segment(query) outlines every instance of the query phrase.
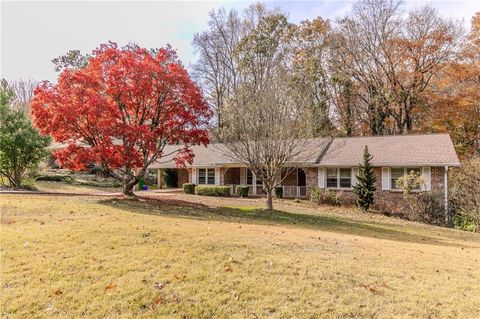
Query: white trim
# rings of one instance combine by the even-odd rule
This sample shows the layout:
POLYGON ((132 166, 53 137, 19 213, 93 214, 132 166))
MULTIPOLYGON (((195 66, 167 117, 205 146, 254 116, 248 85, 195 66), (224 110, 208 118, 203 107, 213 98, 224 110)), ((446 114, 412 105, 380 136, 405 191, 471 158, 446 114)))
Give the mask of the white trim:
POLYGON ((214 167, 215 181, 215 185, 220 185, 220 168, 216 167, 215 169, 214 167))
POLYGON ((444 198, 445 216, 445 220, 448 226, 449 223, 448 206, 448 166, 445 166, 444 171, 444 198))
POLYGON ((196 185, 198 184, 197 177, 197 168, 192 168, 192 176, 191 183, 192 183, 196 185))
POLYGON ((423 180, 424 178, 425 183, 426 184, 422 185, 422 190, 425 191, 431 191, 431 168, 429 167, 422 167, 421 173, 422 175, 423 180))
POLYGON ((359 175, 359 167, 352 167, 351 172, 351 185, 352 187, 356 185, 357 183, 357 175, 359 175))
POLYGON ((390 190, 391 188, 391 180, 390 175, 391 177, 390 167, 382 167, 382 174, 381 172, 382 178, 382 190, 390 190))
POLYGON ((318 187, 321 188, 326 188, 326 172, 324 167, 318 167, 318 187))

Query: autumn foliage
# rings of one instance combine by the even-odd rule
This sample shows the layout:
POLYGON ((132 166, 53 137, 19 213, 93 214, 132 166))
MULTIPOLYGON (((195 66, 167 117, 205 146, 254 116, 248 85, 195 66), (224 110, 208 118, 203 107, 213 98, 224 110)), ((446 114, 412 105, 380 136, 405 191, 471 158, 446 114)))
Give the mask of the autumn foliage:
POLYGON ((135 46, 120 48, 114 43, 102 45, 93 52, 86 66, 78 69, 67 68, 59 76, 57 85, 44 81, 35 91, 35 95, 31 105, 34 123, 43 134, 50 135, 58 142, 69 146, 55 153, 61 165, 74 170, 80 170, 90 163, 96 163, 112 176, 124 181, 124 194, 131 194, 133 187, 145 173, 147 167, 164 156, 164 146, 170 144, 183 144, 184 148, 173 155, 177 165, 192 161, 193 155, 189 146, 209 143, 205 127, 211 115, 208 107, 198 87, 191 79, 188 73, 178 60, 174 51, 168 47, 153 51, 135 46))

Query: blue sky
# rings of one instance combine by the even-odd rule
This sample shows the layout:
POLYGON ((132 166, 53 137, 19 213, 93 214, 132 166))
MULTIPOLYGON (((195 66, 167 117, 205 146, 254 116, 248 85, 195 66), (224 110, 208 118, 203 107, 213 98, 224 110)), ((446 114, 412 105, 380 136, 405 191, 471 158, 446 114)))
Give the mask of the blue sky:
MULTIPOLYGON (((223 7, 242 10, 253 2, 237 1, 212 2, 200 1, 188 2, 184 1, 138 2, 114 1, 97 2, 93 1, 50 1, 1 1, 1 53, 0 75, 8 80, 23 79, 47 80, 55 81, 57 75, 53 69, 52 59, 71 49, 78 49, 84 52, 89 52, 100 44, 112 40, 122 45, 133 41, 144 47, 160 47, 168 43, 176 49, 180 58, 187 67, 194 59, 194 53, 191 44, 193 34, 206 29, 209 11, 223 7)), ((320 16, 334 20, 348 13, 352 5, 352 1, 330 1, 266 1, 268 7, 279 7, 289 14, 291 21, 295 22, 320 16)), ((405 5, 407 9, 429 3, 438 9, 442 15, 466 20, 464 25, 468 28, 471 17, 480 10, 480 0, 465 1, 407 1, 405 5)))

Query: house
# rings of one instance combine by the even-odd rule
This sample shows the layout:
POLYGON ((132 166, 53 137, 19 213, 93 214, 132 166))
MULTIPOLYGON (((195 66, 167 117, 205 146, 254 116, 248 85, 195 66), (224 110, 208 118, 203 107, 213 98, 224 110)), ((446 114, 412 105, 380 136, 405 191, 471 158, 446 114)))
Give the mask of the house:
MULTIPOLYGON (((308 147, 309 154, 303 157, 301 162, 295 164, 296 169, 281 177, 284 197, 298 198, 308 197, 311 189, 316 186, 322 189, 342 192, 344 199, 353 201, 352 186, 356 184, 359 163, 361 162, 365 144, 373 156, 372 162, 377 180, 375 199, 377 208, 390 210, 402 199, 402 192, 394 185, 397 179, 408 172, 414 171, 421 175, 426 182, 419 191, 427 191, 436 190, 442 192, 447 199, 448 189, 448 170, 452 167, 458 167, 460 163, 449 134, 423 134, 421 135, 403 135, 335 138, 319 138, 310 140, 308 147)), ((185 168, 176 168, 175 164, 170 158, 162 158, 160 163, 153 164, 149 169, 157 169, 160 182, 164 169, 178 169, 178 185, 189 182, 199 185, 232 185, 232 192, 237 184, 250 186, 250 195, 255 196, 264 195, 261 183, 252 172, 243 165, 234 161, 229 156, 225 146, 221 144, 211 144, 207 147, 195 146, 191 149, 195 155, 193 163, 185 168)), ((178 146, 168 146, 167 154, 178 146)))

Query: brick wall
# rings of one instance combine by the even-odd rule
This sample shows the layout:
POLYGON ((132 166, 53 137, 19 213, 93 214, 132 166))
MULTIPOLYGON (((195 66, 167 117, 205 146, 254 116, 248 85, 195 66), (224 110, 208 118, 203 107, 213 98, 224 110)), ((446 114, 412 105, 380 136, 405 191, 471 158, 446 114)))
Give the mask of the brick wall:
POLYGON ((189 171, 185 168, 179 168, 178 171, 178 187, 182 187, 184 183, 189 183, 191 177, 190 176, 189 171))
MULTIPOLYGON (((403 213, 407 204, 401 191, 397 190, 382 190, 382 182, 381 167, 375 167, 374 171, 376 178, 376 190, 374 193, 374 204, 372 208, 380 211, 394 213, 403 213)), ((431 167, 431 186, 433 190, 444 191, 444 167, 431 167)), ((355 204, 355 196, 351 190, 341 190, 341 196, 342 202, 346 204, 355 204)))

